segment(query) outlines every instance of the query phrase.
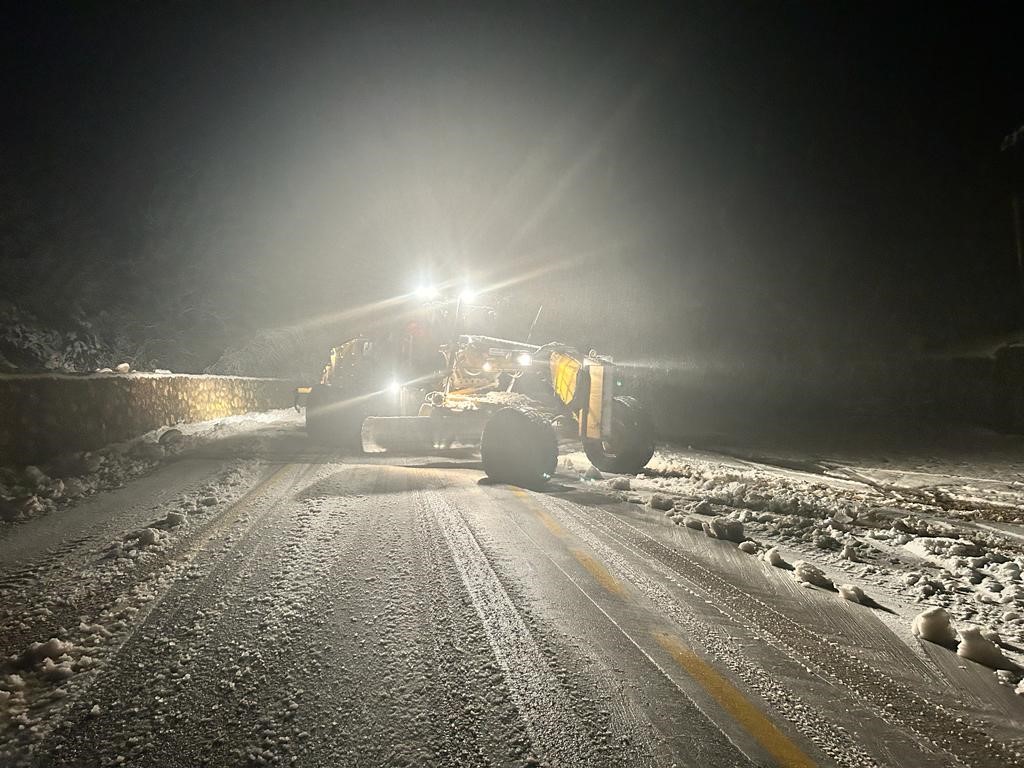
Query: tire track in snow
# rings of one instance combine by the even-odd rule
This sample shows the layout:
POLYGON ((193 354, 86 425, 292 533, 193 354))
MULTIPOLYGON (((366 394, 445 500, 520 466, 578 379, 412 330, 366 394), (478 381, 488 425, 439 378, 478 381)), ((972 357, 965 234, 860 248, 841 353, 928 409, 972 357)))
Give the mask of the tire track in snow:
MULTIPOLYGON (((317 684, 307 686, 316 708, 337 721, 335 728, 317 731, 315 723, 307 723, 307 729, 316 735, 321 764, 372 768, 385 765, 491 766, 505 768, 522 765, 531 745, 478 615, 469 598, 438 521, 413 489, 443 485, 426 474, 384 466, 361 468, 372 486, 349 516, 355 531, 350 551, 337 554, 331 575, 332 604, 326 615, 329 643, 339 663, 330 668, 317 684)), ((338 482, 322 489, 328 494, 342 490, 338 482)))
POLYGON ((453 559, 480 619, 496 659, 504 672, 512 698, 524 721, 529 735, 542 759, 559 766, 592 765, 598 756, 593 753, 593 740, 584 724, 576 717, 574 703, 549 668, 541 648, 490 564, 479 543, 460 511, 437 492, 426 492, 423 498, 444 534, 453 559))

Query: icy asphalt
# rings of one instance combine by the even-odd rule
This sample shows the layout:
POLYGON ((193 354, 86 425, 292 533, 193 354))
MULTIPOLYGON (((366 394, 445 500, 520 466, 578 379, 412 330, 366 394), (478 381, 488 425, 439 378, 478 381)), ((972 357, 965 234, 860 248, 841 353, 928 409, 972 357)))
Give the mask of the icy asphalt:
POLYGON ((69 509, 0 530, 0 765, 597 766, 852 766, 1021 765, 1023 702, 984 671, 946 651, 923 648, 895 627, 890 615, 801 586, 787 574, 735 549, 564 474, 542 493, 486 483, 475 457, 340 457, 309 446, 298 423, 263 430, 259 441, 227 439, 69 509))

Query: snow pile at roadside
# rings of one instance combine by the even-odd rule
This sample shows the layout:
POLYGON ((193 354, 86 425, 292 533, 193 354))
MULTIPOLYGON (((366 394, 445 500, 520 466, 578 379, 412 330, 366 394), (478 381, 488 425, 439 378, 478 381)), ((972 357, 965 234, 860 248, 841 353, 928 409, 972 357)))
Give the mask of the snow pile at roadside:
POLYGON ((39 723, 39 709, 49 703, 58 702, 67 697, 68 691, 64 686, 76 675, 92 670, 100 664, 94 654, 95 649, 56 637, 52 637, 45 641, 31 643, 19 653, 13 654, 0 663, 0 717, 8 722, 8 727, 17 730, 36 727, 39 723))
POLYGON ((54 709, 74 701, 88 688, 77 680, 104 667, 111 652, 127 638, 130 628, 145 610, 178 579, 191 577, 196 568, 179 555, 205 523, 225 510, 258 481, 264 465, 256 459, 238 459, 202 486, 183 493, 156 511, 150 524, 122 533, 79 573, 60 571, 22 585, 12 584, 0 586, 0 637, 36 636, 44 639, 29 642, 18 652, 0 660, 0 764, 4 759, 7 746, 41 738, 50 726, 54 709), (102 598, 92 617, 80 616, 76 625, 58 626, 53 617, 66 614, 68 606, 91 603, 90 595, 102 598), (35 606, 28 614, 7 606, 35 606))
POLYGON ((97 660, 88 654, 88 649, 54 637, 44 642, 33 642, 19 654, 11 655, 2 666, 4 674, 0 674, 0 712, 14 728, 32 728, 37 723, 34 711, 39 705, 39 690, 44 689, 52 700, 61 700, 67 693, 61 686, 72 676, 96 667, 97 660))
MULTIPOLYGON (((772 468, 728 459, 660 451, 640 476, 610 478, 603 483, 606 490, 686 527, 738 544, 741 551, 760 556, 770 565, 791 570, 795 579, 806 586, 837 592, 837 597, 871 607, 877 597, 907 611, 914 603, 940 610, 964 627, 983 627, 978 635, 960 630, 965 658, 999 659, 983 645, 989 643, 1011 663, 1024 660, 1019 650, 1024 644, 1024 537, 976 523, 972 511, 959 508, 951 514, 920 493, 908 494, 843 478, 772 468), (780 546, 799 555, 791 566, 780 553, 780 546), (732 535, 723 535, 730 525, 739 526, 732 535)), ((573 454, 562 463, 577 472, 588 465, 582 454, 573 454)), ((1024 487, 1018 501, 1024 511, 1024 487)))
POLYGON ((188 454, 221 439, 243 436, 270 427, 283 427, 294 422, 298 416, 291 408, 261 413, 254 413, 154 430, 134 440, 110 445, 99 450, 62 456, 42 467, 28 466, 20 470, 0 467, 0 521, 17 521, 65 508, 81 498, 105 490, 121 487, 129 480, 149 472, 165 461, 188 454))

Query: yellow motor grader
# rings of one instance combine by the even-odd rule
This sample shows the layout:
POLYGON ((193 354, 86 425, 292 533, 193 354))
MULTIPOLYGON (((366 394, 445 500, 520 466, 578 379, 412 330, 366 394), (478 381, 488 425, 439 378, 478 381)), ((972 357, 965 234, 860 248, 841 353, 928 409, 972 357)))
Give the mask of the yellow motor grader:
POLYGON ((536 488, 555 473, 559 440, 578 439, 594 467, 612 473, 638 473, 653 455, 653 429, 648 415, 636 399, 622 391, 623 383, 612 360, 593 351, 586 354, 561 343, 538 345, 483 335, 461 334, 452 341, 439 344, 413 322, 402 332, 380 340, 359 336, 334 348, 317 384, 309 388, 306 406, 306 428, 311 439, 353 450, 427 453, 439 449, 479 446, 485 473, 495 481, 536 488))

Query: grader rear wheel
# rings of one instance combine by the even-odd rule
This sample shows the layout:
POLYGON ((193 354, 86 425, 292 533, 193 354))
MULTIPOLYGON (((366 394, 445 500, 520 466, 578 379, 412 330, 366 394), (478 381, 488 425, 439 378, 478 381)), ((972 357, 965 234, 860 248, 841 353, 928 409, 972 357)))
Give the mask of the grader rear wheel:
POLYGON ((492 480, 530 488, 540 488, 553 476, 556 468, 558 447, 554 430, 546 419, 538 414, 511 408, 505 408, 496 412, 485 424, 481 440, 481 456, 485 472, 492 480))
POLYGON ((614 397, 613 404, 611 437, 607 441, 587 439, 583 441, 584 450, 591 463, 601 471, 624 474, 636 474, 649 462, 654 452, 654 431, 649 416, 636 399, 628 396, 614 397))

